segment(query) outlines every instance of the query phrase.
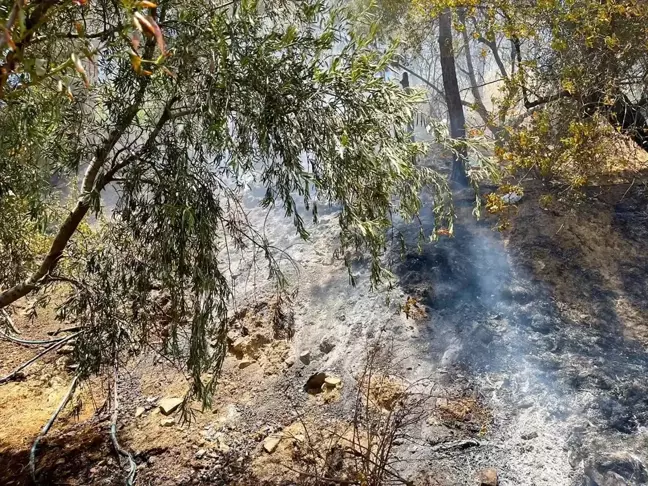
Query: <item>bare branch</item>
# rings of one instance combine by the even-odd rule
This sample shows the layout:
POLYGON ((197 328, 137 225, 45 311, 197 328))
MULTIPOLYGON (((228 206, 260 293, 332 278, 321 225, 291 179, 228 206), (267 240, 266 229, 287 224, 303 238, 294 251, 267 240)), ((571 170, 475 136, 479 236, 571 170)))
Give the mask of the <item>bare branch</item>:
POLYGON ((6 322, 8 327, 11 331, 12 332, 16 334, 21 334, 17 327, 15 325, 13 321, 5 308, 1 309, 2 316, 3 316, 6 322))
POLYGON ((1 337, 15 343, 23 345, 44 345, 53 344, 58 342, 64 338, 45 340, 29 340, 17 338, 1 331, 0 332, 0 337, 1 337))
POLYGON ((32 358, 26 362, 21 365, 13 371, 4 377, 0 378, 0 384, 6 383, 13 379, 16 375, 39 359, 46 354, 54 350, 60 348, 64 344, 79 335, 81 333, 76 333, 62 339, 51 346, 42 351, 32 358))
POLYGON ((32 480, 36 483, 36 453, 37 447, 40 441, 48 432, 60 413, 65 407, 73 395, 76 388, 79 376, 78 375, 74 377, 66 394, 55 411, 36 438, 30 451, 30 458, 29 463, 32 480))

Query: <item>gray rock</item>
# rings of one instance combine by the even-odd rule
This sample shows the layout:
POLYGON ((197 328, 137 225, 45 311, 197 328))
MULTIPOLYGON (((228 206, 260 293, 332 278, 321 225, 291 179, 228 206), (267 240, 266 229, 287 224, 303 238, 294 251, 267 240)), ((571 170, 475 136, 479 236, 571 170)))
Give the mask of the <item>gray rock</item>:
POLYGON ((249 359, 245 358, 240 361, 238 366, 240 369, 244 369, 252 365, 256 361, 249 359))
POLYGON ((524 440, 530 440, 534 439, 538 437, 538 433, 535 431, 524 434, 522 434, 521 437, 524 440))
POLYGON ((67 344, 63 346, 57 351, 57 354, 64 355, 69 355, 74 353, 74 351, 75 347, 73 345, 67 344))
POLYGON ((320 351, 325 354, 327 354, 331 352, 335 348, 335 344, 332 340, 332 339, 327 337, 323 339, 319 346, 320 351))
POLYGON ((311 360, 311 356, 310 351, 305 351, 301 353, 299 357, 300 361, 304 364, 307 365, 309 364, 311 360))
POLYGON ((271 454, 272 453, 276 450, 283 437, 280 435, 271 435, 264 440, 263 444, 263 448, 266 452, 271 454))
POLYGON ((165 418, 160 421, 160 425, 163 427, 168 427, 172 426, 176 424, 176 422, 174 418, 165 418))

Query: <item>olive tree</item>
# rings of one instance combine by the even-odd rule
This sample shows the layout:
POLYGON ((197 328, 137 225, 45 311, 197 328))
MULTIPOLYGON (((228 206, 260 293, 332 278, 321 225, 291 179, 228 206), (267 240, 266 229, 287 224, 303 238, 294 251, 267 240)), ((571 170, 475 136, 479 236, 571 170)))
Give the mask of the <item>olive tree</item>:
MULTIPOLYGON (((192 379, 192 394, 208 402, 225 352, 227 322, 232 293, 224 252, 228 247, 257 249, 265 256, 270 278, 279 294, 286 284, 271 243, 248 223, 240 198, 247 184, 265 188, 264 207, 282 206, 302 238, 309 237, 296 201, 302 199, 311 217, 317 219, 318 203, 338 203, 341 252, 363 250, 371 256, 372 283, 377 284, 388 275, 380 262, 394 214, 410 219, 420 210, 420 190, 430 183, 439 195, 447 189, 441 176, 414 163, 424 147, 412 141, 407 128, 418 97, 381 78, 394 50, 379 52, 372 47, 372 37, 352 31, 344 10, 331 10, 316 2, 235 0, 231 2, 164 0, 157 5, 147 1, 75 1, 35 0, 28 4, 18 0, 5 8, 0 109, 0 206, 4 219, 0 234, 0 309, 30 295, 45 298, 59 286, 65 293, 59 314, 78 323, 75 352, 81 378, 109 370, 122 359, 159 341, 161 319, 165 322, 163 351, 182 361, 192 379), (78 171, 80 183, 62 192, 54 191, 53 179, 68 180, 78 171), (102 195, 109 189, 117 192, 116 206, 107 212, 102 206, 102 195)), ((450 217, 446 196, 437 198, 438 226, 450 217)))

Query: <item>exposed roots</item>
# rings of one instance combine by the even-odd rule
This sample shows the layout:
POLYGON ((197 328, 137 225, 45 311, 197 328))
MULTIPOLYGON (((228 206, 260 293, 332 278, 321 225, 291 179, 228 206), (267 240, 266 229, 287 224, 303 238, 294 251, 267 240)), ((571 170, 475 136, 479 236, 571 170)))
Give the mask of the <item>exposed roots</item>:
POLYGON ((32 480, 37 484, 36 475, 36 450, 38 445, 41 440, 48 432, 60 413, 65 407, 73 395, 77 385, 79 376, 77 374, 72 381, 69 389, 57 408, 36 438, 30 451, 30 457, 29 464, 32 480))
POLYGON ((42 351, 7 375, 1 378, 0 379, 0 385, 8 382, 15 378, 21 371, 29 366, 46 354, 54 350, 60 348, 64 344, 79 335, 79 333, 74 333, 76 334, 71 335, 56 342, 42 351))

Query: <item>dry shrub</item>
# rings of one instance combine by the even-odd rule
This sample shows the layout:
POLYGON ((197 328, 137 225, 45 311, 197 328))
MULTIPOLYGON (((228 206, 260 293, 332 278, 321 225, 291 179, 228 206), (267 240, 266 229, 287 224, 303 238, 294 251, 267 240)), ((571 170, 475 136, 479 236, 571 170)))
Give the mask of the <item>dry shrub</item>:
POLYGON ((433 397, 430 382, 426 380, 408 383, 392 371, 396 368, 391 347, 373 346, 369 351, 363 369, 358 377, 352 417, 346 421, 338 420, 327 422, 300 417, 298 421, 282 431, 282 441, 274 453, 263 458, 262 462, 266 468, 271 460, 292 474, 291 480, 300 485, 314 486, 336 484, 344 484, 364 486, 381 486, 393 484, 414 485, 413 481, 400 476, 398 466, 400 461, 394 453, 398 445, 415 441, 411 433, 414 426, 422 424, 429 414, 430 401, 433 397))

